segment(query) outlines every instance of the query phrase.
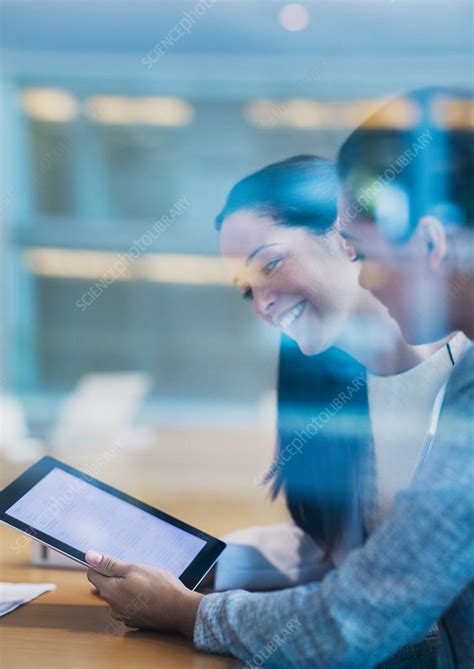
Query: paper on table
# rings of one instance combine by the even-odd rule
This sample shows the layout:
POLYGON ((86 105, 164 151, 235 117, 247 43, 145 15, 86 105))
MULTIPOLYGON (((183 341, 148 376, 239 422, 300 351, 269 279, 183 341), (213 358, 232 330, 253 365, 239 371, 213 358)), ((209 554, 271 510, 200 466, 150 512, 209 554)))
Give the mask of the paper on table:
POLYGON ((12 611, 18 607, 36 598, 46 592, 56 589, 56 585, 48 583, 33 584, 29 583, 14 583, 0 582, 0 617, 12 611))

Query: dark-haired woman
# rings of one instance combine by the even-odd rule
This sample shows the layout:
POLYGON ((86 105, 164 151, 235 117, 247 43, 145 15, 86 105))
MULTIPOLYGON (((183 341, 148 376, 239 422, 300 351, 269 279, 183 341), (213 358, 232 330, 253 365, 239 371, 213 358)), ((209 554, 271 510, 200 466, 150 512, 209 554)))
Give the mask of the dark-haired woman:
MULTIPOLYGON (((238 287, 260 317, 290 338, 307 357, 317 355, 314 378, 308 382, 308 364, 300 362, 302 374, 294 367, 280 366, 280 392, 285 408, 280 411, 280 443, 273 473, 275 492, 284 489, 296 525, 261 531, 249 563, 233 585, 238 587, 275 588, 312 581, 305 585, 270 593, 250 593, 238 590, 204 596, 187 590, 177 579, 151 568, 90 555, 90 578, 112 606, 112 613, 131 625, 181 631, 203 650, 230 652, 249 664, 289 667, 371 666, 373 640, 367 639, 337 596, 348 562, 352 579, 368 572, 358 567, 360 547, 389 513, 397 493, 415 482, 436 427, 443 390, 454 361, 467 342, 461 332, 447 344, 421 349, 410 347, 401 338, 398 327, 378 301, 358 286, 358 262, 350 262, 346 245, 339 233, 336 216, 337 183, 333 164, 311 156, 302 156, 270 166, 236 184, 216 222, 221 234, 221 248, 238 287), (126 613, 127 600, 145 590, 148 602, 130 618, 126 613), (296 570, 306 561, 314 572, 303 575, 296 570), (290 383, 281 375, 295 373, 290 383)), ((220 573, 235 575, 243 553, 236 556, 235 544, 220 562, 220 573)), ((409 646, 400 652, 419 657, 434 657, 436 636, 430 636, 416 650, 409 646)), ((407 634, 400 628, 398 637, 383 641, 383 660, 400 647, 407 634)), ((370 560, 370 550, 363 549, 362 560, 370 560)), ((396 598, 398 584, 386 596, 396 598)), ((399 657, 397 666, 412 666, 399 657)), ((370 601, 363 609, 370 612, 370 601)))
POLYGON ((396 493, 411 481, 437 419, 436 399, 453 368, 449 352, 459 355, 468 340, 461 332, 444 348, 442 342, 428 347, 411 347, 402 339, 399 328, 383 306, 358 284, 358 263, 350 263, 344 240, 339 236, 335 222, 337 185, 334 164, 312 156, 300 156, 267 167, 239 182, 230 193, 225 208, 217 218, 222 251, 232 270, 235 283, 260 317, 283 332, 278 381, 278 452, 266 478, 273 481, 273 495, 284 492, 294 523, 240 530, 224 537, 230 546, 216 568, 215 587, 220 590, 243 588, 250 590, 275 589, 319 579, 344 560, 350 550, 361 544, 389 512, 396 493))

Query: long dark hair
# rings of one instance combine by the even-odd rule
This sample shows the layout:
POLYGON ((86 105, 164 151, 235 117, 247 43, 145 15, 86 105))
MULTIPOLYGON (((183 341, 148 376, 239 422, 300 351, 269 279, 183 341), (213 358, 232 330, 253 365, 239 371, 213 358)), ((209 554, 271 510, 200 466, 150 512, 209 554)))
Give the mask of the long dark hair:
POLYGON ((216 228, 220 230, 225 219, 232 214, 241 210, 249 210, 272 217, 276 224, 307 228, 316 234, 324 234, 334 225, 337 215, 337 177, 335 165, 326 159, 310 155, 300 155, 267 166, 239 181, 230 191, 224 207, 215 220, 216 228))
MULTIPOLYGON (((310 535, 328 556, 345 529, 350 511, 360 498, 361 479, 360 472, 367 432, 366 428, 368 412, 364 370, 352 358, 334 349, 312 358, 303 355, 295 343, 285 336, 281 341, 278 386, 278 441, 274 460, 266 477, 274 498, 281 492, 285 494, 288 508, 295 523, 310 535)), ((237 211, 246 210, 273 217, 275 224, 306 228, 316 235, 326 234, 333 226, 337 216, 337 178, 335 165, 329 161, 313 155, 301 155, 268 166, 244 178, 232 188, 223 209, 216 219, 216 228, 220 230, 226 218, 237 211)))
POLYGON ((365 368, 348 355, 337 349, 333 348, 319 355, 310 357, 304 355, 293 340, 283 335, 280 347, 278 385, 277 449, 267 477, 271 482, 273 500, 281 491, 285 494, 287 505, 294 522, 312 537, 328 557, 342 536, 351 516, 356 512, 362 518, 363 479, 362 474, 363 461, 369 435, 368 405, 365 368))

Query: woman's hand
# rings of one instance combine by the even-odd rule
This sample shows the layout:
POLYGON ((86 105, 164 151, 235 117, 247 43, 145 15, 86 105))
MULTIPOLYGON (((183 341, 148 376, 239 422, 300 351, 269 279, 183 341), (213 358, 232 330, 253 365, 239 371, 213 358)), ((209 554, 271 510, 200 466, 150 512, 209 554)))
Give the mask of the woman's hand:
POLYGON ((97 588, 99 595, 109 603, 112 617, 123 622, 130 627, 154 629, 164 631, 177 631, 192 640, 198 606, 203 596, 186 588, 177 578, 165 571, 144 565, 128 564, 114 558, 95 551, 87 551, 86 560, 91 567, 87 573, 88 580, 97 588))

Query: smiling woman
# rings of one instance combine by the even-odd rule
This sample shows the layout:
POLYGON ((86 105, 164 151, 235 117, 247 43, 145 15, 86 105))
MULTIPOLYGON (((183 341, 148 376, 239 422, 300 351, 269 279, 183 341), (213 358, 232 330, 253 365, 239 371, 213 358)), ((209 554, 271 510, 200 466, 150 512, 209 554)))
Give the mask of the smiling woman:
POLYGON ((302 352, 308 355, 317 354, 336 344, 344 331, 355 304, 361 298, 357 280, 359 266, 349 263, 345 242, 337 231, 337 180, 334 166, 330 161, 312 156, 298 156, 264 168, 239 182, 231 191, 223 210, 216 219, 216 226, 221 232, 221 251, 231 267, 235 283, 245 298, 253 301, 254 310, 263 320, 280 329, 297 342, 302 352))
MULTIPOLYGON (((135 626, 181 631, 202 650, 231 653, 244 661, 256 656, 276 629, 282 629, 295 610, 304 622, 306 634, 288 642, 273 666, 314 666, 315 657, 323 657, 321 666, 355 666, 346 653, 356 657, 357 666, 373 666, 412 640, 421 641, 400 651, 397 667, 406 667, 406 652, 421 658, 431 658, 438 636, 426 635, 428 625, 398 637, 395 631, 380 649, 381 632, 372 634, 368 650, 358 644, 376 610, 382 610, 383 625, 399 618, 398 590, 393 605, 385 593, 393 588, 394 577, 387 565, 394 559, 394 543, 389 532, 379 564, 381 586, 372 583, 373 542, 384 533, 395 510, 407 517, 412 509, 397 508, 397 498, 414 486, 435 434, 444 387, 467 340, 461 332, 446 347, 443 340, 420 348, 407 345, 398 326, 378 300, 358 284, 359 265, 339 230, 336 212, 337 184, 334 165, 314 156, 301 156, 268 166, 237 183, 217 219, 222 251, 243 296, 251 299, 257 316, 284 333, 278 383, 278 440, 276 457, 265 480, 272 483, 273 497, 283 491, 294 523, 241 530, 240 536, 227 537, 228 547, 216 569, 214 587, 225 590, 204 596, 183 590, 179 581, 156 569, 122 563, 111 556, 89 554, 91 567, 89 577, 112 608, 112 616, 135 626), (130 619, 126 602, 146 591, 151 598, 130 619), (341 645, 347 618, 354 635, 341 645), (338 609, 338 589, 348 600, 338 609), (296 351, 289 350, 288 337, 296 351)), ((410 550, 403 550, 399 573, 409 573, 410 550)))
MULTIPOLYGON (((216 221, 220 236, 221 250, 231 269, 234 282, 245 298, 251 300, 256 313, 263 321, 282 331, 278 386, 278 440, 276 457, 265 479, 272 482, 273 498, 283 491, 294 522, 315 541, 327 557, 335 558, 334 551, 347 529, 352 514, 361 512, 364 462, 371 437, 368 419, 370 408, 366 384, 366 370, 376 375, 396 374, 414 367, 437 348, 418 350, 408 346, 401 337, 398 326, 378 301, 358 284, 359 262, 353 262, 352 248, 339 233, 336 204, 338 188, 335 167, 329 160, 304 154, 270 165, 246 177, 235 185, 216 221), (359 379, 364 390, 348 402, 343 401, 328 425, 314 427, 314 415, 334 410, 333 400, 345 395, 355 379, 359 379), (288 458, 296 443, 304 440, 304 447, 288 458)), ((225 582, 226 559, 225 555, 218 569, 218 582, 225 582)), ((420 436, 416 434, 414 441, 422 443, 420 436)))

